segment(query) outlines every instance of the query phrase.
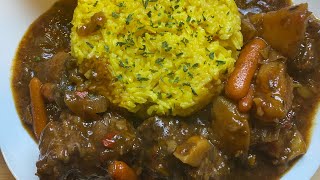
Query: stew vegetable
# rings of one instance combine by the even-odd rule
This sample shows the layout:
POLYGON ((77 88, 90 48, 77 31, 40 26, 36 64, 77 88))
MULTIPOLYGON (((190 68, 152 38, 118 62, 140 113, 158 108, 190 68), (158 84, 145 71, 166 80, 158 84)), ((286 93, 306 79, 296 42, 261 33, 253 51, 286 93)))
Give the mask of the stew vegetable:
MULTIPOLYGON (((70 55, 70 36, 73 11, 77 4, 76 0, 61 0, 32 24, 21 43, 14 64, 12 84, 17 110, 26 128, 39 144, 40 154, 36 174, 42 179, 113 179, 118 180, 133 179, 278 179, 307 151, 311 126, 319 99, 320 85, 320 22, 308 10, 307 3, 293 6, 288 0, 236 0, 241 15, 243 36, 245 44, 235 65, 235 69, 225 82, 225 90, 218 96, 213 98, 210 104, 201 110, 187 117, 159 116, 147 117, 138 113, 131 113, 124 109, 113 105, 105 96, 93 92, 88 83, 86 76, 77 65, 76 59, 70 55)), ((91 34, 106 20, 103 14, 94 14, 92 23, 87 24, 77 30, 80 36, 91 34)))

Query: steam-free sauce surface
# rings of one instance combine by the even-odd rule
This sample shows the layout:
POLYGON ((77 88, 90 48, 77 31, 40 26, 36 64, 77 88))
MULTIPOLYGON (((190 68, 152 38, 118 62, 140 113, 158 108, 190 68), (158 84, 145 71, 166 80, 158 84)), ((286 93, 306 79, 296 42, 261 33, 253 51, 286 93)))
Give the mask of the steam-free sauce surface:
MULTIPOLYGON (((12 79, 12 87, 16 104, 17 110, 27 130, 33 136, 31 123, 32 119, 28 85, 32 77, 37 77, 44 83, 51 83, 50 76, 54 76, 56 67, 50 69, 47 62, 60 52, 70 53, 70 33, 72 25, 71 23, 73 11, 76 6, 76 0, 59 1, 48 11, 32 24, 22 41, 19 47, 14 64, 12 79)), ((318 61, 320 49, 320 23, 316 20, 311 18, 307 29, 305 47, 305 54, 301 54, 300 65, 306 56, 315 56, 309 59, 314 60, 313 67, 307 70, 301 69, 288 65, 288 71, 294 82, 297 87, 294 91, 294 98, 292 108, 285 119, 293 119, 293 123, 302 135, 303 139, 308 143, 315 111, 316 111, 319 98, 320 69, 318 61), (317 48, 316 54, 307 53, 313 48, 317 48)), ((203 131, 209 130, 205 127, 209 124, 207 119, 211 117, 210 112, 210 107, 209 107, 189 118, 175 118, 151 119, 146 122, 131 114, 126 112, 122 114, 121 110, 115 109, 113 113, 118 113, 132 121, 131 116, 134 120, 134 126, 129 128, 128 133, 140 133, 144 140, 152 142, 145 133, 148 131, 148 127, 153 127, 153 136, 158 137, 166 136, 161 131, 157 131, 155 127, 162 125, 168 125, 171 135, 179 139, 185 139, 180 132, 184 131, 188 134, 198 130, 203 131), (191 122, 192 117, 199 120, 196 122, 191 122)), ((227 179, 277 179, 295 163, 295 160, 285 164, 275 165, 270 161, 270 157, 259 151, 259 148, 253 145, 249 152, 254 154, 256 165, 252 167, 244 166, 240 160, 227 157, 227 155, 219 156, 221 161, 229 160, 233 161, 230 173, 222 178, 227 179)), ((244 14, 256 13, 260 13, 277 10, 292 4, 286 0, 272 1, 267 0, 259 1, 236 0, 240 12, 244 14)), ((182 164, 173 158, 164 155, 157 161, 166 162, 168 167, 177 168, 175 178, 186 178, 183 174, 192 168, 184 168, 182 164)), ((56 121, 63 115, 65 106, 58 106, 55 102, 47 102, 46 105, 49 122, 56 121)), ((81 177, 92 171, 97 171, 98 176, 106 172, 103 170, 95 170, 93 165, 81 160, 75 161, 80 163, 79 168, 84 170, 78 175, 73 175, 77 173, 70 173, 65 177, 81 177)), ((62 77, 58 83, 62 88, 71 90, 74 88, 69 82, 71 70, 64 71, 62 77)), ((89 122, 85 125, 77 121, 77 123, 69 125, 71 130, 74 125, 82 131, 95 132, 94 126, 98 123, 89 122)), ((150 170, 141 174, 141 178, 163 178, 150 170)), ((131 157, 121 157, 135 166, 134 159, 140 157, 134 152, 131 157)), ((138 143, 141 149, 151 149, 148 144, 138 143)), ((123 147, 132 145, 124 142, 123 147)), ((48 135, 44 138, 50 139, 52 135, 48 135)), ((287 120, 284 120, 280 123, 286 124, 287 120)), ((53 124, 52 128, 58 127, 58 125, 53 124)), ((75 67, 71 64, 69 70, 75 67)), ((111 111, 111 121, 114 116, 111 111)), ((171 171, 163 173, 171 174, 171 171)), ((47 178, 44 174, 41 178, 47 178)), ((248 157, 248 161, 253 157, 248 157)), ((209 131, 208 134, 214 133, 209 131)), ((202 172, 207 173, 204 169, 202 172)), ((150 165, 150 169, 154 168, 150 165)))

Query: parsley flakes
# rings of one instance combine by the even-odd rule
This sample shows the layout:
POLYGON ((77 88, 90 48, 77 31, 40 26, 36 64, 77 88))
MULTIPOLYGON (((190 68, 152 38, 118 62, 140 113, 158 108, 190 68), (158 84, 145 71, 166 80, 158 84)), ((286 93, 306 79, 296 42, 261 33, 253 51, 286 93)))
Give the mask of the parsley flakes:
POLYGON ((117 81, 122 81, 123 80, 123 76, 121 74, 117 76, 116 77, 117 81))
POLYGON ((33 61, 37 62, 41 60, 42 59, 38 56, 35 56, 33 59, 33 61))
POLYGON ((129 14, 126 19, 126 23, 128 26, 133 19, 133 14, 129 14))
POLYGON ((105 45, 104 48, 107 53, 109 53, 110 49, 109 46, 105 45))
POLYGON ((142 77, 141 78, 141 74, 137 74, 137 77, 136 77, 138 81, 148 81, 149 79, 150 78, 142 77))
POLYGON ((170 47, 168 43, 166 42, 168 41, 164 41, 163 43, 162 41, 162 48, 167 52, 171 50, 173 48, 171 47, 170 47))
POLYGON ((221 60, 216 60, 217 66, 223 65, 227 63, 226 62, 221 60))
POLYGON ((165 58, 159 58, 154 62, 157 64, 161 66, 162 66, 162 64, 165 58))
POLYGON ((142 0, 142 3, 145 9, 146 9, 150 1, 151 2, 156 2, 159 0, 142 0))
POLYGON ((214 58, 214 52, 210 52, 209 57, 212 61, 214 58))
POLYGON ((191 16, 190 18, 189 14, 186 20, 186 22, 190 22, 191 20, 191 16))
POLYGON ((115 12, 112 12, 112 17, 116 19, 120 17, 120 14, 115 12))
POLYGON ((92 50, 94 47, 91 43, 87 42, 86 43, 92 50))

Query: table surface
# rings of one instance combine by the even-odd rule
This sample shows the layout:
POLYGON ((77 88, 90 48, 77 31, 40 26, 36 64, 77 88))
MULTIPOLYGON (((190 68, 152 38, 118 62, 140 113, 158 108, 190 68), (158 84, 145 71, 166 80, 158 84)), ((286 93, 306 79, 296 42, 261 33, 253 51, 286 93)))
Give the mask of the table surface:
POLYGON ((14 180, 14 178, 8 169, 6 164, 3 158, 1 151, 0 152, 0 180, 14 180))
MULTIPOLYGON (((14 180, 14 178, 8 169, 6 164, 2 156, 1 150, 0 152, 0 180, 14 180)), ((311 180, 319 180, 320 178, 320 167, 318 170, 311 180)))

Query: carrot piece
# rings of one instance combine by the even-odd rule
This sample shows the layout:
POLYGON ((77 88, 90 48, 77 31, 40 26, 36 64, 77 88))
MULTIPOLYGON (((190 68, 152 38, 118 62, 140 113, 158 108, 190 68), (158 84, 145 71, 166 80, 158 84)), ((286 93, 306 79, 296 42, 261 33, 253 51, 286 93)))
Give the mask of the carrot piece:
POLYGON ((239 111, 244 113, 249 111, 252 108, 254 95, 254 89, 253 85, 251 85, 248 92, 246 96, 241 99, 240 100, 238 103, 238 107, 239 111))
POLYGON ((45 127, 47 123, 47 118, 45 106, 43 98, 41 92, 41 88, 42 84, 40 80, 38 78, 34 77, 35 78, 32 78, 29 84, 30 95, 31 103, 31 107, 33 119, 33 127, 34 133, 37 139, 39 139, 41 133, 45 127))
POLYGON ((128 166, 125 162, 119 161, 115 161, 108 166, 108 171, 112 178, 116 180, 136 180, 138 179, 136 174, 133 169, 128 166))
POLYGON ((258 68, 258 64, 262 59, 262 57, 260 53, 260 50, 264 49, 267 45, 265 41, 264 40, 259 38, 255 38, 245 46, 241 52, 239 57, 236 63, 234 71, 231 74, 226 84, 225 89, 225 94, 231 99, 235 100, 239 100, 245 96, 246 96, 248 92, 250 87, 251 81, 257 68, 258 68))

